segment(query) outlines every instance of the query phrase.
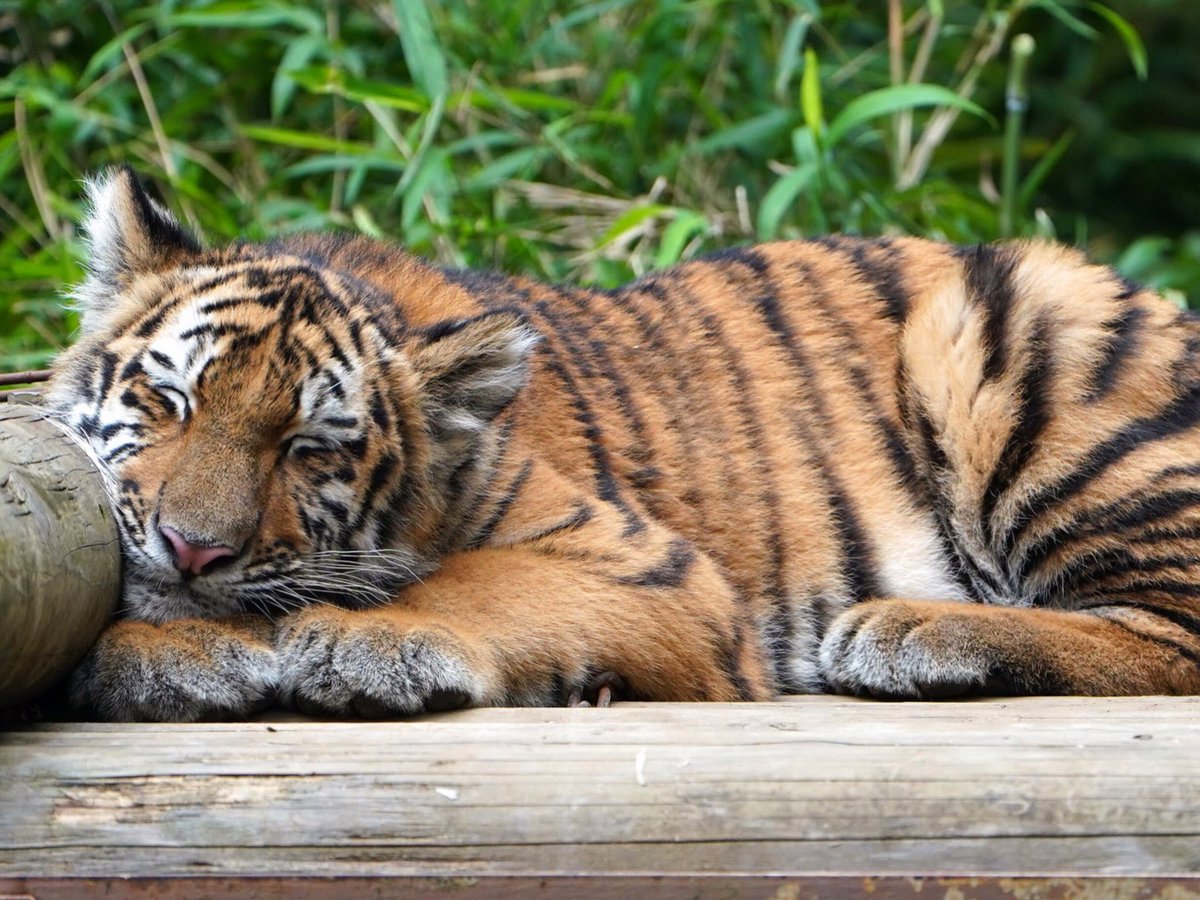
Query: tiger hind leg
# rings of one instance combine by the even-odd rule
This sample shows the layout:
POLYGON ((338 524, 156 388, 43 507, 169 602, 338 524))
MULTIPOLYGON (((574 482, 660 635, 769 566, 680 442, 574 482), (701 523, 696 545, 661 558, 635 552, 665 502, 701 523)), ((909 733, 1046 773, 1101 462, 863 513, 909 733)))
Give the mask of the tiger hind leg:
POLYGON ((902 331, 898 388, 906 435, 932 510, 973 604, 880 600, 859 604, 832 623, 819 651, 827 680, 837 689, 884 696, 929 697, 969 693, 1044 694, 1200 693, 1200 321, 1064 248, 1033 244, 965 249, 956 255, 957 270, 915 303, 902 331))
POLYGON ((1200 693, 1200 654, 1190 647, 1186 630, 1161 621, 1152 614, 1128 611, 1115 618, 1084 612, 1016 608, 938 601, 913 601, 890 599, 859 603, 837 618, 823 640, 819 654, 823 675, 833 691, 887 699, 942 699, 972 695, 1107 695, 1200 693))

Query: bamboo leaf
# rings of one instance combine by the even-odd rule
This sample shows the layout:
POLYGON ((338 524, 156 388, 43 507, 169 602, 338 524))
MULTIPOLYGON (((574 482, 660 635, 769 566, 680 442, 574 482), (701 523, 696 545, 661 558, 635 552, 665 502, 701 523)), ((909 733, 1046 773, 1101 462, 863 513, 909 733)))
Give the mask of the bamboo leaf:
POLYGON ((1022 183, 1018 193, 1018 206, 1023 209, 1028 207, 1039 187, 1069 147, 1075 136, 1075 131, 1068 131, 1038 157, 1037 161, 1022 183))
POLYGON ((657 204, 646 204, 624 211, 614 222, 598 242, 598 246, 608 245, 625 233, 636 228, 647 220, 671 211, 669 207, 657 204))
POLYGON ((1043 9, 1071 30, 1082 37, 1093 40, 1099 37, 1099 32, 1094 28, 1073 14, 1061 3, 1056 0, 1033 0, 1030 7, 1043 9))
POLYGON ((1143 41, 1135 28, 1124 18, 1108 6, 1094 1, 1085 3, 1087 7, 1106 20, 1124 43, 1131 62, 1139 80, 1145 80, 1148 76, 1148 61, 1147 54, 1143 41))
POLYGON ((664 268, 678 262, 689 240, 697 234, 707 231, 710 227, 707 219, 702 215, 690 210, 675 210, 675 218, 664 230, 655 259, 655 268, 664 268))
POLYGON ((240 130, 243 135, 252 139, 295 148, 317 150, 340 154, 373 154, 377 152, 373 146, 359 142, 342 141, 312 132, 304 132, 290 129, 264 126, 243 125, 240 130))
POLYGON ((430 108, 430 104, 420 92, 411 88, 383 82, 358 78, 337 67, 331 66, 317 66, 287 71, 289 77, 310 92, 320 94, 334 94, 356 102, 372 101, 381 105, 416 113, 424 112, 430 108))
POLYGON ((315 35, 307 35, 290 42, 285 49, 272 83, 271 92, 271 111, 273 119, 279 119, 285 113, 297 86, 297 82, 292 73, 308 64, 322 45, 324 39, 315 35))
POLYGON ((467 191, 488 191, 522 173, 535 169, 550 153, 545 147, 522 147, 501 156, 479 169, 464 182, 463 189, 467 191))
POLYGON ((288 26, 310 33, 321 33, 325 23, 315 11, 293 4, 250 2, 226 2, 214 4, 203 9, 168 14, 158 21, 164 30, 187 27, 218 28, 229 28, 253 30, 288 26))
POLYGON ((934 106, 953 107, 985 119, 995 126, 995 119, 979 105, 942 86, 929 84, 907 84, 884 87, 859 96, 847 103, 830 124, 826 137, 826 146, 834 146, 851 130, 873 119, 903 110, 934 106))
POLYGON ((766 193, 759 208, 757 223, 758 237, 762 240, 771 240, 777 235, 779 223, 798 195, 811 183, 818 173, 819 167, 814 161, 799 167, 780 178, 766 193))
POLYGON ((793 18, 786 31, 779 53, 779 60, 776 67, 775 90, 775 97, 782 102, 785 98, 788 86, 801 58, 800 50, 803 44, 813 17, 808 13, 802 13, 793 18))
POLYGON ((801 108, 804 121, 813 135, 819 140, 825 127, 817 54, 811 47, 805 51, 805 63, 801 83, 801 108))
POLYGON ((710 135, 699 141, 693 147, 691 151, 699 155, 705 155, 721 150, 733 148, 747 149, 759 147, 766 141, 780 133, 793 124, 793 116, 790 110, 783 108, 776 108, 760 115, 744 121, 710 135))
POLYGON ((448 90, 447 66, 431 22, 428 9, 424 0, 393 0, 393 7, 398 21, 400 41, 411 76, 430 101, 440 96, 445 96, 448 90))
POLYGON ((78 80, 79 84, 86 84, 91 82, 99 72, 123 54, 123 45, 134 41, 148 30, 150 26, 150 22, 142 22, 131 27, 116 35, 100 47, 92 56, 78 80))

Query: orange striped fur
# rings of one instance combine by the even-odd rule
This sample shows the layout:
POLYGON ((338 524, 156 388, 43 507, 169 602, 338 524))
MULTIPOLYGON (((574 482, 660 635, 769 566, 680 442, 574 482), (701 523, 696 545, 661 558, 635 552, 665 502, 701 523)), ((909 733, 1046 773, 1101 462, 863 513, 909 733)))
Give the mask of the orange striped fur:
POLYGON ((307 236, 203 251, 124 169, 92 182, 91 274, 79 289, 85 333, 58 361, 49 404, 85 438, 110 475, 126 560, 125 618, 108 630, 71 680, 75 704, 97 717, 169 719, 243 715, 270 702, 325 712, 389 715, 466 705, 558 703, 608 670, 622 675, 629 697, 668 700, 761 700, 785 691, 841 691, 881 697, 943 697, 979 693, 1196 693, 1200 684, 1200 324, 1073 250, 1038 242, 962 248, 913 239, 831 238, 730 250, 603 291, 435 267, 388 245, 357 237, 307 236))

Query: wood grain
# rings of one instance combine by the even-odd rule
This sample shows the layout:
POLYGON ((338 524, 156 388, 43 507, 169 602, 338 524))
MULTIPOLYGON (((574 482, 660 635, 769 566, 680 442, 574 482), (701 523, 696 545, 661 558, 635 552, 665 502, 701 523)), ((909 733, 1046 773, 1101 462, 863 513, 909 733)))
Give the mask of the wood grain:
POLYGON ((325 722, 279 717, 237 725, 39 725, 0 733, 0 877, 119 877, 139 875, 492 876, 777 874, 974 875, 984 874, 1176 876, 1200 871, 1200 698, 1031 699, 939 704, 886 704, 813 696, 757 705, 622 704, 608 710, 478 710, 408 721, 369 723, 325 722))
POLYGON ((92 644, 114 609, 119 591, 119 553, 116 529, 99 474, 84 451, 35 406, 7 403, 0 407, 0 708, 29 700, 65 674, 92 644))

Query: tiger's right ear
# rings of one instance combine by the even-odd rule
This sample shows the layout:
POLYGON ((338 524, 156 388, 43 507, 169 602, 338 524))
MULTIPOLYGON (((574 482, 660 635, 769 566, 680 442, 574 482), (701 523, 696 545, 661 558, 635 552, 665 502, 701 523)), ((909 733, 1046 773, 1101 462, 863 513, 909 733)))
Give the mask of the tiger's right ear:
POLYGON ((152 199, 135 173, 127 165, 102 172, 86 180, 87 212, 83 225, 88 254, 86 279, 71 292, 82 314, 84 331, 109 310, 116 294, 136 276, 178 264, 187 257, 200 251, 200 244, 168 211, 152 199))

